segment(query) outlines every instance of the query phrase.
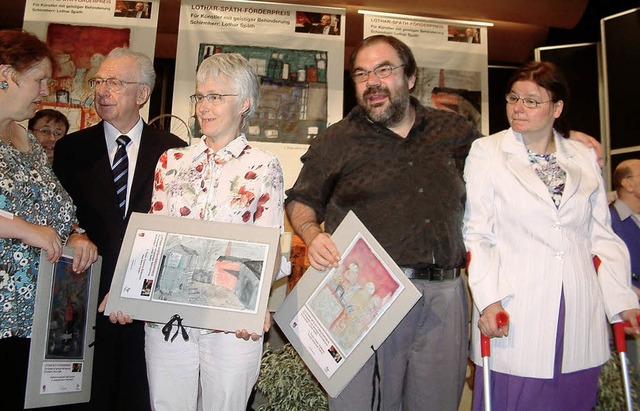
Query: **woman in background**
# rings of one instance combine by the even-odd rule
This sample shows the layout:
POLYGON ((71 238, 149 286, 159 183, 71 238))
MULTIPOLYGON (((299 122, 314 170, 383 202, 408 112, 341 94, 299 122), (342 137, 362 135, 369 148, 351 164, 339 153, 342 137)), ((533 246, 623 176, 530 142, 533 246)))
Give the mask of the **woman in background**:
MULTIPOLYGON (((638 334, 640 330, 635 318, 640 312, 637 298, 630 286, 629 256, 625 245, 612 231, 603 181, 594 151, 565 137, 568 129, 563 122, 567 110, 568 90, 564 77, 556 66, 547 62, 532 62, 518 69, 508 84, 506 111, 511 128, 474 142, 465 165, 467 200, 463 229, 466 247, 470 253, 469 282, 474 301, 472 349, 472 360, 480 365, 480 333, 491 338, 492 398, 494 410, 591 410, 596 404, 598 379, 601 365, 609 359, 608 321, 628 320, 633 324, 626 332, 638 334), (504 310, 510 317, 508 325, 498 326, 495 315, 504 310), (602 261, 597 274, 592 260, 597 255, 602 261)), ((473 405, 474 411, 483 409, 483 393, 482 368, 477 366, 473 405)))
POLYGON ((48 85, 52 70, 51 57, 45 44, 32 34, 15 30, 1 30, 0 35, 0 298, 3 308, 0 314, 0 351, 3 355, 3 365, 7 371, 0 373, 0 381, 4 394, 1 402, 4 409, 22 409, 23 405, 35 299, 35 294, 41 248, 45 251, 49 262, 56 262, 60 256, 64 244, 74 248, 73 269, 77 272, 85 271, 97 258, 97 248, 77 226, 73 204, 47 164, 46 154, 37 139, 18 123, 35 116, 38 105, 49 94, 48 85))

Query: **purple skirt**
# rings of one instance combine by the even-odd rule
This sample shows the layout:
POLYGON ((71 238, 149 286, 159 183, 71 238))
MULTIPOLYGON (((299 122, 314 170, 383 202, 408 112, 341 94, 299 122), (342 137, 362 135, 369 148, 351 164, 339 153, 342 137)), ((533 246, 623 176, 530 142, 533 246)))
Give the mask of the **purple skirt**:
MULTIPOLYGON (((522 377, 491 371, 491 398, 493 411, 504 410, 512 411, 517 410, 555 411, 560 410, 592 410, 596 405, 597 400, 598 380, 601 366, 566 374, 561 373, 563 351, 564 321, 565 317, 564 296, 562 295, 561 300, 558 321, 555 360, 554 365, 554 379, 545 379, 522 377)), ((473 396, 473 411, 484 411, 484 394, 483 367, 476 366, 473 396)))

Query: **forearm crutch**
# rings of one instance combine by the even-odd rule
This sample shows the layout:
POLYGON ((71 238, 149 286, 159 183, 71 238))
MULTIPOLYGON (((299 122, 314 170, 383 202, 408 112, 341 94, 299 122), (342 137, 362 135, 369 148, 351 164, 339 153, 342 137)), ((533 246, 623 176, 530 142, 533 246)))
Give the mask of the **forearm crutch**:
MULTIPOLYGON (((631 387, 628 367, 626 355, 627 348, 626 345, 626 334, 623 328, 632 326, 627 320, 626 322, 618 322, 613 325, 616 350, 619 354, 621 365, 625 394, 626 403, 628 411, 632 411, 634 410, 631 392, 631 387)), ((594 256, 593 259, 595 268, 597 273, 601 261, 598 256, 594 256)), ((640 322, 640 317, 638 317, 638 322, 640 322)))
MULTIPOLYGON (((621 364, 623 380, 624 385, 626 402, 628 411, 634 411, 633 402, 631 392, 631 387, 628 367, 626 355, 627 348, 625 339, 626 335, 624 329, 625 327, 629 327, 632 325, 627 321, 625 322, 618 322, 614 324, 614 333, 616 349, 619 354, 621 364)), ((638 317, 638 321, 640 322, 640 317, 638 317)))
MULTIPOLYGON (((492 411, 491 399, 489 358, 490 356, 490 339, 481 333, 481 354, 483 362, 483 377, 484 407, 485 411, 492 411)), ((508 324, 509 318, 507 312, 501 311, 495 315, 498 326, 504 326, 508 324)))

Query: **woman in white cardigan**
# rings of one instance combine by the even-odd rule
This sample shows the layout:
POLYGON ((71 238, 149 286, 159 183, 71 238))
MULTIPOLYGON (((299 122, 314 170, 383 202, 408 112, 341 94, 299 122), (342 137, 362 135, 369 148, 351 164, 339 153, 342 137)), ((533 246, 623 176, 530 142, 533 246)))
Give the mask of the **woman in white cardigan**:
MULTIPOLYGON (((492 399, 495 410, 591 410, 596 404, 598 378, 601 365, 609 359, 607 321, 629 320, 633 325, 626 331, 637 335, 640 331, 635 318, 640 312, 637 298, 630 287, 630 262, 625 244, 612 232, 604 187, 595 153, 591 149, 563 137, 567 129, 562 122, 568 101, 566 81, 556 66, 547 62, 532 62, 519 69, 509 82, 506 109, 511 129, 475 141, 466 162, 465 175, 467 198, 464 226, 465 243, 470 254, 469 281, 474 301, 472 348, 472 360, 480 365, 480 332, 491 338, 492 399), (499 311, 506 311, 510 317, 508 325, 499 327, 494 318, 499 311), (592 259, 596 255, 603 261, 597 274, 592 259)), ((482 410, 483 396, 482 370, 478 367, 474 392, 474 410, 482 410)))

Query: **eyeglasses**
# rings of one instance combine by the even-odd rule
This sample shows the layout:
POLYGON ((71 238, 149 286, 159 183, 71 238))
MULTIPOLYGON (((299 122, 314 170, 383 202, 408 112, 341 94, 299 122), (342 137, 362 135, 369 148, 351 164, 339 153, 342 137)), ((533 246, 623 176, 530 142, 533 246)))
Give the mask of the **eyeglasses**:
POLYGON ((546 102, 550 102, 553 100, 541 101, 536 101, 535 99, 529 98, 521 98, 514 94, 506 94, 505 98, 508 104, 515 104, 519 101, 517 100, 522 100, 524 107, 529 108, 536 108, 541 104, 548 103, 546 102))
POLYGON ((377 67, 372 70, 357 70, 353 72, 351 76, 355 83, 361 83, 367 81, 371 72, 379 79, 387 78, 392 74, 395 69, 400 68, 404 66, 404 64, 396 66, 385 65, 377 67))
POLYGON ((42 128, 44 129, 38 129, 34 130, 37 131, 48 136, 54 136, 55 138, 59 138, 63 136, 64 134, 63 132, 46 129, 42 128))
POLYGON ((95 90, 97 88, 104 84, 106 84, 111 91, 118 92, 126 85, 133 84, 141 84, 143 83, 132 81, 128 81, 122 80, 115 78, 109 78, 105 79, 99 78, 90 78, 88 82, 89 87, 95 90))
POLYGON ((219 105, 224 101, 222 97, 231 96, 238 96, 238 94, 224 94, 212 93, 206 95, 196 94, 190 95, 190 99, 193 104, 199 104, 206 100, 209 104, 219 105))

